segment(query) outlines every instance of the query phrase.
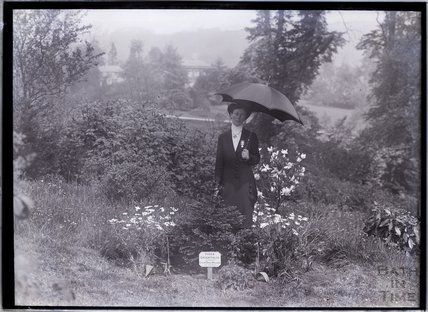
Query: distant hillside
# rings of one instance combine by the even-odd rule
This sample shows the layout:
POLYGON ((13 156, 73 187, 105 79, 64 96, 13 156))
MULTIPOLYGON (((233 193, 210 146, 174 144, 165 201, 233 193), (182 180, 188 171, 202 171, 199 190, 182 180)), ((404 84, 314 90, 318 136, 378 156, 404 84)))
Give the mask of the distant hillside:
POLYGON ((237 30, 227 31, 216 29, 209 29, 181 32, 174 34, 156 34, 145 29, 129 28, 122 28, 110 33, 94 34, 102 49, 107 53, 112 42, 116 44, 119 60, 124 61, 127 59, 131 40, 142 40, 145 53, 149 51, 151 47, 158 47, 162 49, 167 45, 171 44, 176 47, 180 55, 186 59, 194 57, 211 64, 220 56, 228 67, 232 67, 237 64, 241 55, 248 45, 246 37, 247 33, 243 30, 237 30))

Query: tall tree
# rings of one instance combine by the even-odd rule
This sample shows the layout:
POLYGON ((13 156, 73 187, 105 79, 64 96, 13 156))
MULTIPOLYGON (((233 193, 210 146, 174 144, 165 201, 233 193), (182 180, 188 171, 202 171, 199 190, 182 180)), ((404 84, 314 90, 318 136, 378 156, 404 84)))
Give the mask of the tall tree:
MULTIPOLYGON (((93 46, 86 41, 82 41, 82 35, 88 32, 92 26, 86 25, 81 25, 82 12, 78 10, 15 10, 13 17, 14 21, 13 40, 14 111, 22 113, 24 119, 35 115, 38 111, 43 110, 43 105, 48 103, 42 99, 63 94, 72 83, 82 79, 91 67, 97 64, 97 59, 102 54, 95 54, 93 46)), ((24 123, 29 122, 25 119, 24 123)))
POLYGON ((108 55, 108 64, 111 65, 117 65, 118 63, 117 54, 117 50, 115 45, 113 41, 111 44, 111 46, 108 55))
POLYGON ((62 97, 74 83, 83 79, 91 68, 97 64, 102 53, 96 53, 93 46, 82 38, 90 31, 91 26, 82 24, 82 11, 78 10, 15 10, 13 16, 13 88, 14 124, 16 130, 24 135, 24 143, 23 154, 32 153, 36 154, 31 166, 26 169, 27 175, 31 177, 54 172, 56 165, 59 161, 54 152, 58 139, 61 119, 56 117, 60 115, 62 97))
POLYGON ((415 193, 418 183, 417 177, 419 172, 420 126, 421 82, 421 14, 416 12, 386 12, 383 21, 379 23, 378 28, 364 36, 358 46, 371 58, 376 61, 376 68, 372 75, 370 82, 371 88, 371 101, 372 105, 366 116, 371 126, 359 137, 363 142, 372 148, 380 168, 378 177, 382 184, 395 191, 409 190, 415 193))
POLYGON ((139 103, 143 105, 150 103, 153 98, 152 94, 151 96, 152 90, 148 89, 147 81, 150 77, 147 77, 146 64, 144 63, 143 46, 142 41, 138 40, 132 40, 130 46, 129 56, 124 66, 124 70, 123 74, 125 81, 124 87, 126 96, 133 101, 137 101, 139 103))
MULTIPOLYGON (((328 31, 324 11, 286 11, 282 10, 276 11, 263 10, 257 12, 257 17, 253 21, 256 25, 246 29, 249 33, 248 38, 251 43, 244 53, 240 63, 252 69, 252 74, 285 94, 292 103, 296 103, 307 88, 312 82, 318 73, 318 69, 323 62, 331 61, 333 55, 344 42, 340 32, 328 31)), ((281 127, 273 126, 271 122, 274 119, 266 116, 260 116, 254 119, 256 126, 264 131, 258 133, 262 141, 269 142, 271 137, 282 131, 289 133, 294 130, 287 126, 281 127)), ((307 116, 307 124, 314 125, 314 117, 308 112, 299 108, 301 115, 307 116)), ((319 125, 310 131, 312 134, 319 125)))
POLYGON ((165 101, 163 106, 174 109, 187 110, 193 108, 193 103, 186 90, 186 85, 188 81, 187 71, 182 64, 182 59, 175 48, 171 45, 168 45, 163 52, 163 70, 164 74, 163 89, 165 93, 165 101))
POLYGON ((184 90, 185 86, 188 81, 187 72, 182 64, 182 57, 178 54, 177 49, 172 46, 173 45, 169 45, 165 48, 163 62, 165 75, 164 86, 165 90, 172 90, 176 89, 180 90, 184 90))
MULTIPOLYGON (((218 58, 211 66, 211 68, 202 73, 196 80, 192 88, 194 93, 195 93, 202 97, 208 98, 213 93, 218 91, 228 85, 227 76, 229 69, 225 65, 222 59, 218 58)), ((218 104, 216 101, 212 104, 218 104)))
POLYGON ((253 21, 256 26, 245 29, 249 32, 248 38, 251 44, 242 57, 241 63, 250 64, 256 75, 263 80, 267 81, 271 86, 285 93, 294 104, 303 92, 312 82, 316 76, 320 65, 324 62, 331 61, 333 55, 344 42, 340 33, 327 30, 327 25, 323 11, 268 11, 257 11, 257 18, 253 21))

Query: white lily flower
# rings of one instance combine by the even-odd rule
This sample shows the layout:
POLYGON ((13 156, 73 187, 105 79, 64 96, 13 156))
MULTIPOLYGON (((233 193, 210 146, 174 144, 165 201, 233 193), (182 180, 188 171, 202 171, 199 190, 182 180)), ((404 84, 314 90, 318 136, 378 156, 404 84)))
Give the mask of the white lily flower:
POLYGON ((274 192, 275 190, 275 188, 273 186, 270 188, 271 192, 274 192))
POLYGON ((136 206, 135 209, 136 211, 140 211, 138 210, 142 209, 138 206, 136 206))
POLYGON ((293 234, 297 236, 299 235, 297 231, 294 229, 292 229, 293 234))
POLYGON ((257 172, 254 176, 255 180, 259 180, 260 178, 260 176, 257 172))
POLYGON ((268 152, 271 152, 269 153, 273 152, 273 147, 271 146, 267 148, 268 152))
POLYGON ((261 170, 261 172, 265 172, 271 170, 270 166, 267 164, 263 164, 261 170))
POLYGON ((263 228, 269 225, 270 224, 265 222, 260 224, 260 228, 263 228))
POLYGON ((303 160, 299 157, 298 156, 297 161, 298 163, 302 161, 303 160))
POLYGON ((291 188, 286 187, 282 189, 280 194, 283 196, 289 196, 291 192, 291 188))
POLYGON ((300 155, 302 159, 305 159, 306 158, 306 154, 304 153, 303 153, 300 155))
POLYGON ((302 220, 304 221, 308 221, 308 218, 307 217, 303 217, 302 220))

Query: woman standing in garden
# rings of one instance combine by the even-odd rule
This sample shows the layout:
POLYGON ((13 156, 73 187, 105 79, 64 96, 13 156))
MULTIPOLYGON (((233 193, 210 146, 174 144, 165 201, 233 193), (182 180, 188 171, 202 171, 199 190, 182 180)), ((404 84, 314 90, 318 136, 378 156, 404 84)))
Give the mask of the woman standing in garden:
POLYGON ((228 107, 228 112, 232 123, 230 129, 220 134, 217 147, 215 171, 215 176, 218 187, 215 193, 221 195, 226 204, 236 206, 244 217, 244 227, 251 227, 254 205, 257 199, 257 190, 252 167, 260 162, 260 156, 258 148, 258 139, 256 134, 244 128, 244 124, 251 112, 247 110, 242 106, 236 103, 231 103, 228 107))

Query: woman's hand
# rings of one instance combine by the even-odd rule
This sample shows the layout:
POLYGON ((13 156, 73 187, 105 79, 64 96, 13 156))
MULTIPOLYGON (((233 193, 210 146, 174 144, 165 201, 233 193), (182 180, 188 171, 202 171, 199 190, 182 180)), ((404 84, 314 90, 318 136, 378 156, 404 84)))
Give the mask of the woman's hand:
POLYGON ((248 149, 243 149, 241 155, 244 160, 248 160, 249 158, 249 153, 248 149))

